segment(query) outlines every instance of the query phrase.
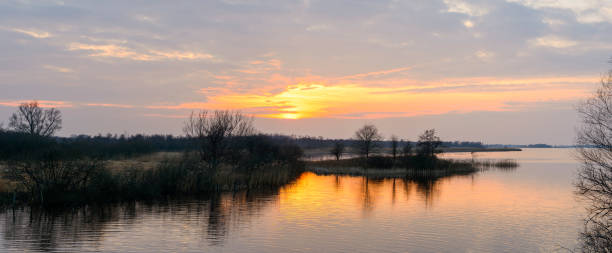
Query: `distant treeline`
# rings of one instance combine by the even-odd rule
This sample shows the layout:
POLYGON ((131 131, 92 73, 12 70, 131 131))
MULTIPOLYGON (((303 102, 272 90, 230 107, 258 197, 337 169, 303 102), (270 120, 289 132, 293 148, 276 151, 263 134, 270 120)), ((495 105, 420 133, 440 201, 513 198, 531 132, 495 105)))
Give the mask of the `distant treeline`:
POLYGON ((46 137, 33 135, 11 131, 0 131, 0 160, 8 159, 23 156, 30 156, 37 152, 50 149, 61 150, 63 155, 77 157, 84 156, 104 158, 111 158, 121 156, 127 157, 137 155, 165 151, 184 151, 193 149, 193 145, 186 137, 176 137, 169 135, 136 135, 130 136, 120 135, 92 136, 82 135, 70 137, 46 137))
MULTIPOLYGON (((127 157, 157 152, 178 152, 194 150, 195 146, 192 139, 183 136, 163 135, 111 135, 113 134, 91 136, 87 135, 79 135, 68 137, 53 137, 47 138, 11 131, 0 131, 0 160, 31 153, 52 146, 63 149, 64 153, 73 156, 90 156, 104 158, 127 157)), ((356 141, 351 139, 327 139, 320 137, 303 136, 299 137, 275 134, 276 135, 265 135, 269 140, 275 143, 292 143, 303 149, 328 148, 339 142, 349 146, 354 146, 356 141)), ((480 142, 448 142, 442 142, 441 147, 473 147, 482 148, 485 146, 480 142)), ((381 147, 391 147, 391 141, 381 141, 381 147)))
MULTIPOLYGON (((354 146, 357 140, 351 139, 329 139, 321 137, 303 136, 295 136, 273 135, 276 136, 294 139, 294 142, 302 148, 305 149, 312 149, 317 148, 330 147, 339 142, 344 144, 346 146, 354 146)), ((440 147, 464 147, 479 148, 483 148, 486 146, 481 142, 459 141, 442 141, 440 147)), ((384 140, 379 142, 381 147, 392 147, 392 140, 384 140)), ((401 146, 409 141, 414 146, 416 142, 408 140, 400 140, 401 146)))
POLYGON ((486 147, 491 148, 572 148, 577 147, 574 145, 554 145, 556 146, 545 144, 538 144, 518 145, 513 145, 495 144, 488 144, 490 145, 486 145, 486 147))
MULTIPOLYGON (((65 157, 93 157, 106 159, 115 158, 124 158, 158 152, 176 152, 193 151, 199 148, 193 139, 182 136, 164 135, 144 135, 140 134, 128 136, 124 135, 98 135, 94 136, 82 135, 67 137, 51 137, 35 136, 25 133, 10 131, 0 131, 0 160, 8 160, 23 157, 31 157, 38 152, 47 152, 51 149, 56 150, 65 157)), ((252 149, 256 146, 258 152, 272 151, 277 144, 285 148, 280 151, 274 150, 274 153, 287 151, 289 147, 296 149, 295 140, 288 136, 260 134, 248 137, 234 137, 236 143, 241 144, 236 146, 245 149, 252 149)))

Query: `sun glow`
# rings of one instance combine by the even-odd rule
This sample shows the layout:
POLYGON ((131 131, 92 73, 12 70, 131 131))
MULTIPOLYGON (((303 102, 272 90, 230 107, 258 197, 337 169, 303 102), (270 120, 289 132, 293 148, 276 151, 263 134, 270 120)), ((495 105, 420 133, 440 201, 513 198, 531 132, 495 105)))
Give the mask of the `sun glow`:
POLYGON ((291 119, 299 119, 300 117, 300 115, 296 113, 282 113, 280 114, 271 116, 276 118, 291 119))
POLYGON ((593 83, 594 78, 544 78, 497 80, 486 78, 446 80, 435 83, 425 83, 420 85, 388 86, 367 86, 356 84, 338 84, 330 85, 304 82, 288 86, 279 92, 273 93, 248 94, 222 93, 210 96, 206 108, 222 109, 226 108, 239 109, 255 116, 286 119, 295 119, 319 117, 352 118, 367 118, 400 117, 449 113, 461 113, 475 111, 507 111, 520 109, 530 103, 547 103, 577 99, 588 93, 588 88, 582 83, 593 83))

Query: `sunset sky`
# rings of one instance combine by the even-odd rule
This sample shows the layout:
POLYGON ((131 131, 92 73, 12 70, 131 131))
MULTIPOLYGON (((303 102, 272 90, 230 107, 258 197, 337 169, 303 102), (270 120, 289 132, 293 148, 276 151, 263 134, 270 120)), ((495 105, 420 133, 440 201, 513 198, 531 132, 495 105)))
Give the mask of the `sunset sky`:
POLYGON ((489 143, 524 144, 532 143, 573 144, 578 120, 574 106, 593 91, 603 74, 612 66, 608 62, 612 53, 612 0, 509 0, 465 1, 461 0, 383 1, 280 0, 170 1, 0 1, 0 120, 6 127, 10 115, 20 102, 37 99, 42 105, 60 108, 65 124, 59 135, 111 133, 146 133, 181 134, 182 123, 193 109, 238 109, 255 117, 255 124, 262 132, 348 138, 363 123, 376 123, 386 138, 393 134, 412 141, 426 128, 436 128, 444 140, 465 140, 489 143))

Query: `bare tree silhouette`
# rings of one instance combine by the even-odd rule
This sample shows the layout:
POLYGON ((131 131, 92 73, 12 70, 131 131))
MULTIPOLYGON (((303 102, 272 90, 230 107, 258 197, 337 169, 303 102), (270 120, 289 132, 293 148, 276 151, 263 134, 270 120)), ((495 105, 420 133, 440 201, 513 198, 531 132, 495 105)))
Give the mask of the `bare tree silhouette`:
POLYGON ((9 121, 9 128, 19 132, 27 133, 34 136, 40 136, 47 137, 51 136, 59 130, 61 129, 62 120, 60 111, 54 108, 46 109, 42 109, 36 100, 31 102, 23 103, 18 107, 18 111, 12 114, 9 121))
POLYGON ((357 141, 356 146, 360 154, 368 158, 370 153, 378 147, 378 142, 382 140, 382 136, 379 134, 378 130, 375 126, 370 124, 367 124, 355 132, 355 137, 357 141))
POLYGON ((435 129, 428 129, 420 136, 417 145, 419 148, 418 152, 422 155, 430 156, 431 157, 435 156, 436 149, 440 144, 441 146, 441 142, 439 137, 435 135, 435 129))
POLYGON ((391 153, 394 160, 395 160, 397 156, 399 151, 398 152, 399 144, 399 140, 397 136, 393 135, 391 137, 391 153))
POLYGON ((228 140, 237 136, 245 136, 254 134, 255 130, 252 124, 253 119, 244 115, 239 111, 221 110, 216 110, 210 114, 206 111, 201 111, 197 113, 192 112, 188 120, 185 122, 184 131, 187 136, 194 139, 198 142, 200 156, 203 161, 207 162, 211 169, 215 170, 219 164, 227 149, 228 140))
POLYGON ((582 250, 586 252, 612 252, 612 69, 601 81, 601 85, 592 97, 583 102, 578 108, 582 121, 582 125, 577 132, 578 153, 582 163, 578 176, 577 188, 580 194, 590 202, 589 215, 586 220, 585 226, 586 228, 582 235, 582 250))
POLYGON ((336 160, 340 160, 341 157, 345 150, 345 148, 344 144, 340 141, 336 141, 330 151, 330 153, 336 157, 336 160))

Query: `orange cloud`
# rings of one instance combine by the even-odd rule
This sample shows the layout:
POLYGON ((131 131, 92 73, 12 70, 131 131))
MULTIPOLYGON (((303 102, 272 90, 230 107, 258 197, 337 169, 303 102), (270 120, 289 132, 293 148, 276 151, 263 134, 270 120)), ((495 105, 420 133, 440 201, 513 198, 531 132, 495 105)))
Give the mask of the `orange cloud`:
MULTIPOLYGON (((588 84, 596 83, 597 78, 589 77, 565 77, 518 79, 495 79, 485 77, 448 80, 413 85, 386 87, 372 87, 351 83, 330 85, 316 82, 305 82, 288 86, 279 92, 240 93, 228 91, 210 94, 207 103, 197 104, 198 108, 215 109, 239 109, 252 112, 258 116, 291 119, 317 117, 361 118, 399 117, 457 112, 486 111, 505 111, 524 108, 526 103, 536 103, 574 100, 586 96, 590 91, 588 84), (256 108, 268 108, 263 111, 256 108)), ((191 108, 190 103, 172 107, 173 108, 191 108)))
POLYGON ((208 109, 209 105, 207 103, 193 102, 191 103, 184 103, 176 105, 155 105, 147 106, 144 108, 151 109, 168 109, 172 110, 187 109, 208 109))
POLYGON ((20 33, 33 37, 33 38, 42 39, 48 38, 53 36, 49 33, 44 31, 33 30, 29 30, 17 28, 0 28, 1 29, 15 32, 20 33))
POLYGON ((214 58, 213 55, 194 52, 182 51, 173 51, 147 50, 144 52, 139 52, 126 47, 113 44, 106 44, 100 45, 94 44, 72 43, 68 46, 68 51, 90 51, 89 57, 108 57, 129 59, 139 61, 148 61, 171 60, 209 60, 214 58))
POLYGON ((411 67, 405 67, 401 68, 398 68, 380 71, 377 71, 365 73, 355 74, 357 75, 345 76, 338 79, 355 79, 373 76, 381 76, 390 74, 394 73, 407 71, 411 69, 411 67))
MULTIPOLYGON (((47 108, 64 108, 73 107, 73 105, 71 102, 63 101, 41 100, 37 100, 38 103, 40 107, 47 108)), ((0 104, 2 106, 17 107, 23 103, 27 103, 32 101, 30 100, 18 100, 16 101, 1 101, 0 104)))
POLYGON ((134 106, 133 105, 119 104, 100 103, 87 103, 86 106, 98 107, 102 107, 119 108, 134 108, 134 106))

